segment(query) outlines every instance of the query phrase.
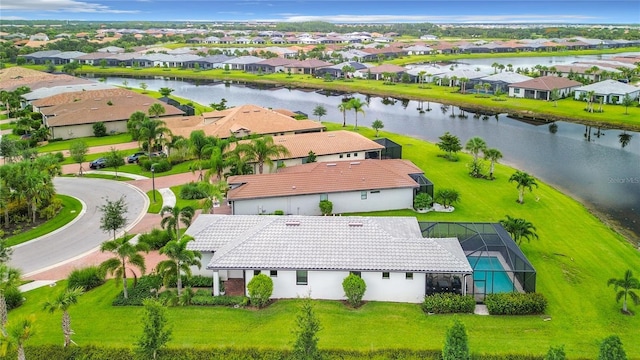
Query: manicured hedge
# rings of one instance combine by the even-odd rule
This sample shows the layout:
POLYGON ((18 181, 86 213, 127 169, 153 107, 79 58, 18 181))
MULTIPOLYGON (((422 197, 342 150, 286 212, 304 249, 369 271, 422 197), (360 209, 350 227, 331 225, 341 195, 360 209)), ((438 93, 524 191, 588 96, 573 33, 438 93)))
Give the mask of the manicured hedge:
POLYGON ((502 293, 487 295, 484 302, 488 310, 491 315, 525 315, 542 314, 546 311, 547 302, 546 298, 540 293, 502 293))
MULTIPOLYGON (((213 276, 208 276, 196 275, 189 278, 185 275, 182 275, 182 283, 183 287, 200 288, 213 288, 213 276)), ((175 287, 177 286, 175 278, 168 283, 168 287, 175 287)))
POLYGON ((437 293, 435 294, 426 296, 422 305, 422 309, 427 313, 445 314, 450 313, 473 313, 475 309, 475 301, 472 295, 462 295, 450 293, 437 293))
POLYGON ((192 298, 191 303, 193 305, 216 306, 234 306, 238 305, 243 307, 249 305, 249 298, 242 296, 213 296, 210 294, 203 295, 197 294, 192 298))

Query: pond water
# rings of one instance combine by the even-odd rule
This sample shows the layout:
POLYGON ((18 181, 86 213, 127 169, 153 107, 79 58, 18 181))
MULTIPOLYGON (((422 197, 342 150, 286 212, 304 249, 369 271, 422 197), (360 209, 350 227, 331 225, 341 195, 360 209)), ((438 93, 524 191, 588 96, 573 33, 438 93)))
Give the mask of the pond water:
MULTIPOLYGON (((365 114, 358 114, 358 125, 369 126, 377 118, 384 122, 384 130, 407 135, 434 142, 446 131, 458 136, 463 144, 470 138, 476 136, 482 137, 490 147, 499 148, 505 157, 500 161, 528 172, 609 216, 626 228, 640 235, 640 133, 619 130, 590 128, 583 125, 557 121, 555 132, 551 131, 549 124, 532 124, 510 118, 503 114, 475 118, 471 112, 467 118, 451 117, 453 113, 460 115, 460 108, 432 103, 392 99, 352 94, 370 104, 364 108, 365 114), (620 141, 620 134, 630 135, 630 141, 623 147, 620 141), (432 109, 423 113, 416 110, 419 106, 432 109)), ((329 96, 313 91, 290 90, 285 88, 262 89, 238 84, 210 83, 198 83, 162 78, 144 79, 126 78, 128 86, 139 87, 139 82, 145 82, 152 91, 165 86, 174 89, 173 94, 203 104, 218 102, 224 97, 230 107, 250 103, 265 107, 282 108, 304 112, 314 119, 313 110, 317 105, 322 105, 328 110, 322 121, 342 123, 344 115, 336 108, 342 101, 341 95, 329 96)), ((107 78, 106 82, 122 86, 123 78, 107 78)), ((354 112, 347 112, 347 123, 352 126, 354 122, 354 112)))

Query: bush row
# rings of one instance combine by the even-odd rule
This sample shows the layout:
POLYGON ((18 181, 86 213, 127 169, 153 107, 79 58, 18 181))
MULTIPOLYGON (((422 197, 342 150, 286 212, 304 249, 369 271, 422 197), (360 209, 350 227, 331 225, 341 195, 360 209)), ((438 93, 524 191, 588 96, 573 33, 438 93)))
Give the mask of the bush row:
MULTIPOLYGON (((196 275, 189 278, 188 279, 186 275, 182 275, 182 283, 183 287, 200 288, 213 288, 213 277, 204 276, 200 275, 196 275)), ((171 279, 173 280, 167 285, 170 287, 176 287, 177 285, 175 279, 171 279)))
POLYGON ((216 306, 236 306, 236 305, 244 307, 249 304, 249 298, 244 296, 213 296, 210 294, 203 295, 197 294, 191 300, 191 305, 216 306))
POLYGON ((470 295, 462 295, 450 293, 437 293, 435 294, 426 296, 422 305, 422 309, 427 313, 445 314, 450 313, 473 313, 475 309, 475 299, 470 295))
POLYGON ((488 310, 491 315, 525 315, 542 314, 546 311, 547 302, 546 298, 540 293, 500 293, 487 295, 484 302, 488 310))

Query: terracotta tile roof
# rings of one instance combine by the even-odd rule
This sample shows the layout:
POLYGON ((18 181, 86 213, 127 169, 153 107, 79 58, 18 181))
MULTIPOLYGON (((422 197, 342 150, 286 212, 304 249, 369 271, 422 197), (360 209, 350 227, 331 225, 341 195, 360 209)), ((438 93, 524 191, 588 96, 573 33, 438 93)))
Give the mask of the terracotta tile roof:
POLYGON ((251 134, 276 134, 292 132, 298 133, 320 131, 325 128, 321 123, 310 120, 297 120, 275 111, 254 105, 244 105, 224 110, 205 113, 200 116, 186 118, 163 119, 174 134, 188 137, 193 130, 203 130, 207 135, 216 136, 220 138, 229 138, 233 132, 242 129, 251 134))
POLYGON ((357 133, 344 130, 337 131, 308 133, 302 134, 278 136, 273 138, 275 144, 279 144, 285 146, 289 151, 290 154, 285 158, 298 158, 307 157, 310 149, 318 156, 352 152, 371 151, 384 149, 384 146, 377 143, 357 133))
POLYGON ((555 76, 544 76, 517 83, 510 84, 509 87, 529 89, 550 91, 554 89, 561 89, 582 86, 582 83, 566 78, 555 76))
POLYGON ((272 174, 246 175, 229 177, 227 181, 230 185, 241 185, 228 191, 228 197, 230 201, 246 199, 326 193, 383 189, 406 188, 415 188, 419 186, 409 175, 424 172, 409 161, 397 159, 381 160, 367 159, 369 160, 310 163, 279 169, 278 173, 272 174))
POLYGON ((285 65, 285 67, 300 68, 317 68, 331 66, 332 64, 321 60, 315 59, 309 59, 301 61, 296 61, 289 64, 285 65))
POLYGON ((391 64, 385 64, 381 65, 369 68, 368 71, 369 71, 374 74, 378 73, 381 74, 386 72, 393 73, 405 72, 407 69, 403 67, 391 64))
POLYGON ((56 75, 39 71, 16 66, 3 69, 0 70, 0 89, 10 91, 12 91, 21 86, 27 86, 31 88, 30 84, 31 84, 43 81, 53 80, 59 77, 56 75))
POLYGON ((130 90, 119 88, 115 88, 113 89, 107 89, 62 93, 33 101, 32 104, 37 107, 40 108, 48 107, 71 103, 91 99, 97 101, 104 99, 106 101, 112 98, 132 96, 143 98, 148 102, 150 98, 136 93, 130 90))

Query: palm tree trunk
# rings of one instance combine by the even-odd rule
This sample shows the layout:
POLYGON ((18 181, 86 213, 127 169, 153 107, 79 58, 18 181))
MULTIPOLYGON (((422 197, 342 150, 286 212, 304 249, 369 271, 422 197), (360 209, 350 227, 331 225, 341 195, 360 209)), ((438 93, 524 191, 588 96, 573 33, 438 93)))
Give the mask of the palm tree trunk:
POLYGON ((6 300, 4 294, 4 292, 0 292, 0 327, 2 334, 2 335, 6 336, 7 334, 6 329, 7 317, 7 313, 6 300))
POLYGON ((357 129, 358 125, 357 113, 356 111, 355 118, 355 125, 354 129, 357 129))
POLYGON ((35 198, 33 199, 32 200, 32 219, 34 225, 36 221, 36 214, 37 206, 35 198))
POLYGON ((519 190, 519 195, 518 202, 521 204, 523 204, 524 188, 523 188, 519 190))
POLYGON ((343 111, 343 125, 341 126, 346 127, 346 111, 343 111))
POLYGON ((73 332, 70 326, 70 316, 66 310, 63 313, 62 322, 62 326, 64 337, 64 347, 68 347, 70 345, 71 341, 71 336, 73 332))
POLYGON ((22 344, 19 344, 17 350, 17 360, 26 360, 26 358, 24 348, 22 344))
POLYGON ((179 262, 176 262, 177 272, 177 281, 176 279, 178 297, 181 295, 182 283, 181 275, 180 266, 179 262))
POLYGON ((127 279, 126 270, 126 263, 124 258, 121 258, 122 265, 123 269, 123 294, 125 299, 128 299, 127 279))
POLYGON ((492 161, 491 160, 490 167, 490 179, 493 179, 494 166, 494 162, 492 161))
POLYGON ((625 295, 623 300, 623 309, 622 307, 623 312, 627 313, 628 312, 627 305, 627 299, 625 298, 627 298, 626 294, 627 295, 625 291, 625 295))

